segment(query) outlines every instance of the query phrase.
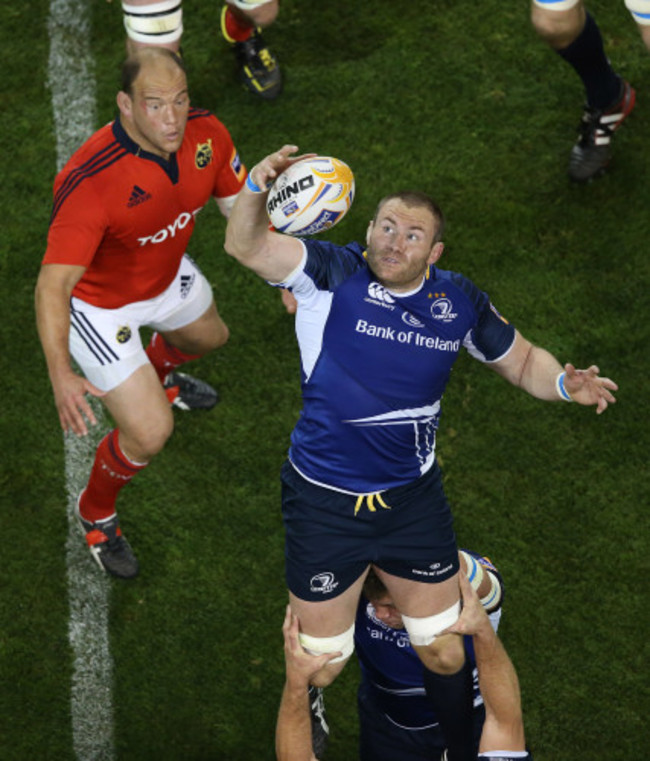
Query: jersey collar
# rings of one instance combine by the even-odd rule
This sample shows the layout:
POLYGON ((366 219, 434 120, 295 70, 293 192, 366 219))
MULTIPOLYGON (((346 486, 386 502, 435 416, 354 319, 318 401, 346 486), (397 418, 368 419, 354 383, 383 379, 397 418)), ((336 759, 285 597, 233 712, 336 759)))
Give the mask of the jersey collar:
POLYGON ((112 126, 113 135, 123 148, 137 157, 147 160, 152 161, 160 166, 174 184, 178 182, 178 172, 177 153, 172 153, 168 161, 154 153, 143 150, 126 132, 122 126, 118 115, 115 119, 112 126))
MULTIPOLYGON (((430 264, 420 284, 415 288, 408 292, 395 292, 384 286, 386 291, 392 296, 398 298, 404 298, 412 296, 418 293, 424 286, 427 280, 435 280, 435 266, 430 264)), ((374 274, 367 265, 367 250, 363 249, 362 254, 365 261, 369 273, 374 276, 374 274)))

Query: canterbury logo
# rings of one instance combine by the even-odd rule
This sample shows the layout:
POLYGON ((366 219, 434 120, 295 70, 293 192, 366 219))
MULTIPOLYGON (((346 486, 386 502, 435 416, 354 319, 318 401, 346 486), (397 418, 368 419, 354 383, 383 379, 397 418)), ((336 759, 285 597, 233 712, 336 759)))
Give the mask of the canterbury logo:
POLYGON ((127 203, 127 207, 131 208, 144 202, 152 198, 151 194, 136 185, 134 185, 127 203))
POLYGON ((376 300, 389 304, 393 304, 394 300, 392 296, 388 293, 384 287, 378 283, 372 280, 368 287, 368 293, 370 297, 376 300))

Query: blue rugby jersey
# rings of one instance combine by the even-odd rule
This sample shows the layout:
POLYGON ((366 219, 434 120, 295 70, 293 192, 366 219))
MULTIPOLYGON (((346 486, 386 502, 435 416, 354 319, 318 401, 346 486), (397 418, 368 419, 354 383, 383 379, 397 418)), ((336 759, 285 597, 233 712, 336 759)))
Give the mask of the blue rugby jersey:
POLYGON ((422 287, 408 294, 393 294, 376 281, 365 260, 363 247, 356 242, 343 247, 327 242, 304 239, 305 253, 301 265, 280 285, 290 288, 297 300, 296 331, 301 354, 303 409, 291 437, 290 460, 303 476, 319 484, 355 494, 369 494, 410 483, 429 470, 435 459, 435 439, 443 393, 462 345, 482 362, 493 362, 503 357, 513 345, 515 330, 492 306, 488 296, 462 275, 430 266, 422 287))
MULTIPOLYGON (((437 726, 438 721, 426 697, 423 678, 423 666, 415 651, 411 646, 409 636, 405 629, 394 629, 378 619, 371 603, 362 597, 358 606, 355 625, 355 649, 361 666, 362 684, 388 719, 402 728, 415 730, 437 726)), ((464 639, 467 656, 473 667, 474 701, 475 707, 483 703, 480 693, 472 641, 467 635, 464 639)), ((491 625, 497 631, 501 615, 501 608, 490 614, 491 625)), ((469 551, 486 567, 496 570, 490 561, 476 553, 469 551)))

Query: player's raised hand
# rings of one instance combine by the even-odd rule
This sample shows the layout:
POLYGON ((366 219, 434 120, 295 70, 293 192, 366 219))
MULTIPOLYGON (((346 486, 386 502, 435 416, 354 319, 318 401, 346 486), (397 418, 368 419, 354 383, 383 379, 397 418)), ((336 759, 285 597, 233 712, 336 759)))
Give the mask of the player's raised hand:
POLYGON ((304 159, 314 157, 318 154, 312 153, 307 153, 296 156, 291 156, 298 151, 298 146, 287 144, 278 150, 267 156, 252 168, 249 175, 253 183, 260 188, 265 188, 271 184, 276 178, 290 166, 304 159))
POLYGON ((78 436, 84 436, 88 434, 87 422, 93 425, 97 424, 96 417, 85 395, 90 394, 96 397, 104 397, 105 393, 96 387, 85 378, 76 374, 71 369, 69 374, 52 381, 55 402, 59 416, 61 426, 64 432, 72 431, 78 436))
POLYGON ((568 362, 564 367, 565 373, 564 388, 574 402, 584 405, 595 405, 597 414, 604 412, 608 405, 617 402, 611 391, 618 391, 617 383, 608 378, 600 377, 598 367, 593 365, 584 370, 578 369, 568 362))

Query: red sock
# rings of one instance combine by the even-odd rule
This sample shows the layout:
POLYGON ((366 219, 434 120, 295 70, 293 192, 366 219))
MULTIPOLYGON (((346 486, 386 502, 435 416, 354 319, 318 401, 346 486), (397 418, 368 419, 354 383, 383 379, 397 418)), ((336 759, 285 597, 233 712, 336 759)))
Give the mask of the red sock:
POLYGON ((249 39, 255 26, 242 18, 237 17, 229 5, 225 10, 224 21, 225 31, 227 36, 230 40, 242 42, 249 39))
POLYGON ((183 364, 189 361, 200 358, 202 354, 186 354, 166 342, 164 338, 158 333, 154 332, 149 345, 146 349, 146 353, 158 375, 162 383, 169 372, 183 364))
POLYGON ((115 511, 115 504, 119 491, 140 471, 148 464, 134 463, 128 459, 120 449, 118 441, 118 429, 114 429, 102 439, 97 449, 94 462, 87 486, 81 496, 80 503, 80 513, 84 519, 93 522, 110 517, 115 511))

